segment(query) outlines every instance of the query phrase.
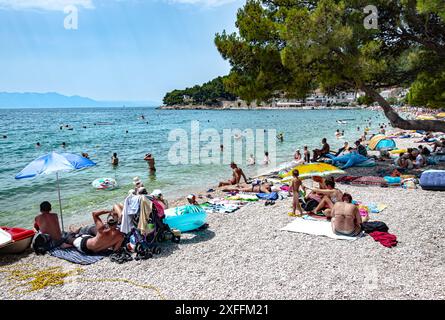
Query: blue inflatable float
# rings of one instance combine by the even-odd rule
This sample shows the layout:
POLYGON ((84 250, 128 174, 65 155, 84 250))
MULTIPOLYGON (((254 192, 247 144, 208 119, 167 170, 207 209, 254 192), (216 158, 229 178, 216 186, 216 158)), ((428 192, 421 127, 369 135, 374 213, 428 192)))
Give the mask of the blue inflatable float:
POLYGON ((428 170, 423 172, 420 178, 420 184, 422 188, 422 189, 426 190, 445 191, 445 170, 428 170))
POLYGON ((172 229, 177 229, 183 232, 191 231, 196 229, 202 226, 206 223, 207 215, 204 209, 199 206, 193 205, 187 205, 185 206, 176 207, 165 210, 165 214, 164 223, 168 225, 172 229))
MULTIPOLYGON (((332 155, 328 154, 326 156, 330 158, 333 162, 333 165, 336 165, 336 163, 343 163, 345 164, 339 168, 344 169, 355 166, 360 166, 360 164, 365 164, 365 166, 372 166, 372 161, 369 161, 370 159, 364 156, 359 154, 356 152, 352 152, 342 156, 336 157, 332 155)), ((374 164, 375 166, 375 161, 374 164)))

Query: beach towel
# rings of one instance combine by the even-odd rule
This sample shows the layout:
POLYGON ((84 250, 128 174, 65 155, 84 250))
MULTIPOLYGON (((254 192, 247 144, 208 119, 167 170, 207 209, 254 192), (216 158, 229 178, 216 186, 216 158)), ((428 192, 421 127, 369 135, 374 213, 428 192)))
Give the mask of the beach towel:
POLYGON ((286 231, 309 234, 329 237, 329 238, 341 240, 347 240, 352 241, 357 239, 358 237, 341 236, 337 235, 332 231, 332 227, 330 222, 326 221, 319 221, 300 218, 296 218, 296 219, 280 230, 286 231))
POLYGON ((277 192, 272 192, 270 193, 257 193, 256 195, 259 199, 268 200, 276 200, 278 199, 278 195, 277 192))
POLYGON ((374 240, 379 242, 384 246, 390 248, 396 246, 398 242, 396 236, 392 234, 385 232, 375 231, 369 234, 374 240))
POLYGON ((109 252, 105 253, 98 254, 92 255, 88 255, 79 251, 75 248, 69 248, 63 249, 59 247, 53 249, 48 252, 51 256, 65 260, 77 264, 85 265, 89 265, 97 262, 109 255, 109 252))

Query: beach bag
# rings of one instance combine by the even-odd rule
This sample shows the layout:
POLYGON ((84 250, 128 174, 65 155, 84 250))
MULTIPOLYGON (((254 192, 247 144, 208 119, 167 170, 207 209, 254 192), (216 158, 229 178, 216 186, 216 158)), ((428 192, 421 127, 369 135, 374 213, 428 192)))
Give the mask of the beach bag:
POLYGON ((32 248, 37 255, 42 255, 44 254, 51 249, 52 241, 51 237, 48 234, 38 233, 35 237, 32 244, 32 248))
POLYGON ((307 202, 302 204, 302 208, 306 211, 312 211, 318 206, 319 202, 313 199, 311 199, 307 202))
POLYGON ((361 227, 364 232, 369 234, 375 231, 384 232, 388 232, 389 228, 388 227, 384 222, 378 221, 373 221, 371 222, 365 222, 361 224, 361 227))

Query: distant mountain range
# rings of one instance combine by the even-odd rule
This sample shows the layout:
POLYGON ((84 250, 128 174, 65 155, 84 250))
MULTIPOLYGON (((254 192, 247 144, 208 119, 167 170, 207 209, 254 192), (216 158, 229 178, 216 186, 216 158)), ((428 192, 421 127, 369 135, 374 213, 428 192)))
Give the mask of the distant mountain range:
POLYGON ((154 101, 99 101, 88 98, 75 95, 76 96, 67 96, 57 93, 49 92, 51 93, 16 93, 0 92, 0 108, 47 108, 70 107, 120 107, 127 106, 125 107, 148 106, 160 106, 162 103, 154 101))

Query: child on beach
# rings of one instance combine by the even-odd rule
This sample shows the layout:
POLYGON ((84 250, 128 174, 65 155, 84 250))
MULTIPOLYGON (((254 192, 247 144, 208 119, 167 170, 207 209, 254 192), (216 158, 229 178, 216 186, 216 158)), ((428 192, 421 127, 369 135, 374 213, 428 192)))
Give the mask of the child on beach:
POLYGON ((293 210, 289 215, 289 216, 294 217, 300 217, 303 215, 303 211, 299 202, 299 193, 300 189, 304 190, 306 188, 302 185, 302 181, 299 177, 299 171, 295 169, 292 174, 293 176, 292 184, 293 202, 293 210), (299 214, 297 216, 296 212, 298 210, 299 214))

